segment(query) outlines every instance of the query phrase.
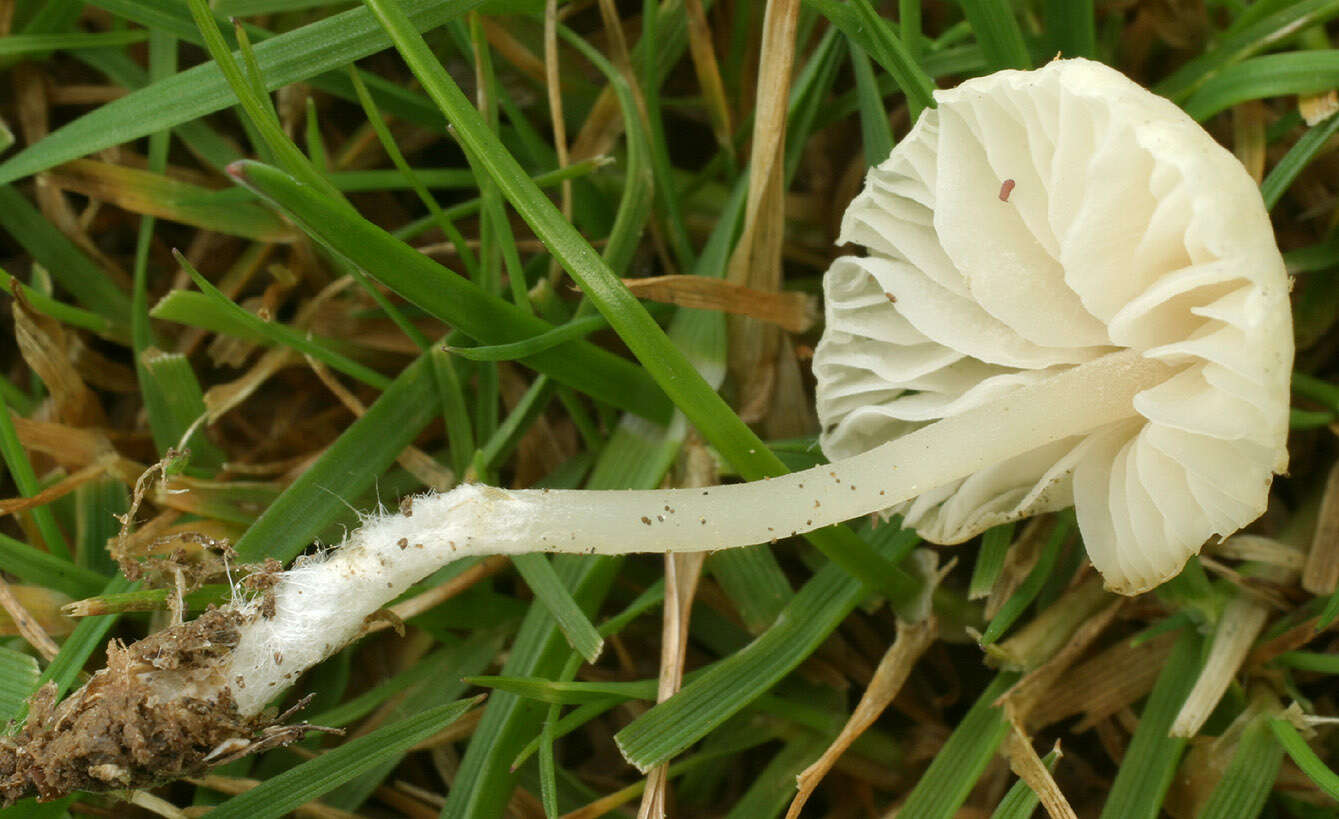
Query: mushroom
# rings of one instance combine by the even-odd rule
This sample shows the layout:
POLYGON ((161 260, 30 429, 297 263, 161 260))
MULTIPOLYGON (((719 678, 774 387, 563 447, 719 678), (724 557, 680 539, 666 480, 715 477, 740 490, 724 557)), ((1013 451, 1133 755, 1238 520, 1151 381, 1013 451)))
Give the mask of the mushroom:
POLYGON ((416 498, 405 512, 372 516, 337 549, 280 574, 265 600, 240 605, 235 648, 195 679, 192 697, 215 685, 245 718, 256 714, 301 672, 358 636, 367 617, 440 565, 465 556, 547 551, 608 554, 717 550, 790 536, 874 512, 894 511, 933 542, 958 542, 998 523, 1074 504, 1090 558, 1113 590, 1132 595, 1170 578, 1209 537, 1233 533, 1263 513, 1272 476, 1286 466, 1287 393, 1292 351, 1287 279, 1259 193, 1241 165, 1176 107, 1096 62, 1064 59, 1032 72, 1005 71, 942 91, 845 214, 841 240, 865 245, 869 255, 840 257, 825 277, 828 326, 815 358, 823 446, 833 463, 769 480, 716 487, 651 491, 513 490, 471 485, 416 498))
POLYGON ((373 518, 330 557, 289 571, 275 590, 276 616, 245 629, 228 675, 250 681, 238 704, 257 709, 289 673, 321 659, 359 633, 363 618, 444 562, 468 555, 545 551, 608 554, 717 550, 790 536, 874 512, 898 512, 928 540, 957 543, 1001 522, 1074 505, 1091 559, 1113 591, 1134 595, 1171 578, 1209 537, 1233 534, 1264 512, 1272 475, 1286 467, 1287 398, 1292 352, 1288 281, 1260 195, 1242 165, 1180 110, 1100 63, 1061 59, 1033 72, 1003 71, 942 92, 884 164, 874 169, 845 216, 840 241, 864 244, 869 255, 840 257, 825 276, 827 327, 815 357, 823 446, 833 463, 773 479, 709 488, 648 491, 518 490, 473 485, 414 499, 412 513, 373 518), (278 651, 287 659, 281 670, 268 659, 278 651))

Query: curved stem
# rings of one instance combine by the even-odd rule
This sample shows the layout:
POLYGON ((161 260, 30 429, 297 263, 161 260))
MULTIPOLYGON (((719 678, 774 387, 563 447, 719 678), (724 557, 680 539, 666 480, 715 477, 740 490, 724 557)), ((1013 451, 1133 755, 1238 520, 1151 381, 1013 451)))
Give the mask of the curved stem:
POLYGON ((415 499, 411 510, 370 520, 326 560, 290 569, 274 590, 274 617, 259 618, 244 630, 227 679, 245 678, 247 688, 233 692, 244 714, 258 709, 298 674, 356 637, 365 617, 444 564, 461 557, 543 551, 602 554, 706 551, 752 544, 806 532, 886 508, 1040 446, 1135 416, 1132 400, 1137 393, 1167 379, 1172 369, 1130 350, 1110 354, 956 416, 941 420, 853 458, 767 480, 706 488, 635 491, 565 490, 510 490, 474 485, 415 499))

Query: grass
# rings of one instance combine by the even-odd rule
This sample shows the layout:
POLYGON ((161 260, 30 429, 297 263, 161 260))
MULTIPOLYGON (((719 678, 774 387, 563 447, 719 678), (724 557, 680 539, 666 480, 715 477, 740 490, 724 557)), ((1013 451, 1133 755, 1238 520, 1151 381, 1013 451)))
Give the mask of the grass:
MULTIPOLYGON (((167 590, 127 582, 107 549, 133 504, 129 558, 199 553, 201 541, 227 539, 243 561, 291 560, 377 505, 464 479, 511 485, 644 488, 711 479, 716 472, 756 480, 818 459, 804 363, 819 332, 787 337, 765 358, 731 342, 745 336, 724 312, 633 299, 619 279, 669 273, 724 279, 741 260, 778 259, 781 288, 817 291, 842 207, 877 161, 933 103, 931 92, 1003 68, 1086 54, 1118 68, 1181 105, 1257 173, 1292 273, 1299 348, 1290 471, 1258 531, 1276 545, 1253 553, 1213 552, 1180 578, 1110 612, 1111 595, 1082 623, 1060 615, 1086 573, 1081 541, 1065 516, 988 532, 939 556, 954 566, 931 599, 940 633, 889 710, 851 745, 809 800, 805 816, 1030 816, 1051 781, 1079 816, 1338 816, 1334 715, 1336 577, 1294 551, 1335 549, 1339 486, 1328 480, 1339 410, 1339 241, 1334 234, 1339 115, 1308 127, 1298 114, 1339 85, 1336 0, 1206 0, 1203 4, 1069 2, 1069 0, 7 0, 0 3, 0 280, 16 308, 0 320, 0 502, 41 496, 0 520, 0 570, 60 646, 53 658, 0 617, 0 705, 11 717, 25 713, 24 697, 47 679, 64 691, 101 665, 107 639, 134 640, 166 624, 167 590), (1202 730, 1190 741, 1166 734, 1208 658, 1225 602, 1247 594, 1270 605, 1264 629, 1202 730), (752 403, 739 390, 751 372, 776 368, 771 399, 752 403), (61 607, 74 598, 87 616, 61 621, 61 607), (757 65, 793 65, 790 83, 757 65), (136 478, 168 458, 161 481, 136 478)), ((699 585, 667 573, 660 558, 533 557, 460 563, 425 578, 403 636, 386 629, 357 642, 309 673, 279 705, 312 693, 307 716, 349 738, 311 737, 134 798, 165 815, 217 805, 225 816, 634 816, 638 805, 668 804, 678 816, 780 817, 792 799, 795 777, 827 749, 867 688, 902 618, 917 617, 927 572, 914 533, 864 523, 712 556, 699 585), (663 652, 659 612, 687 605, 683 648, 663 652), (677 695, 661 697, 662 681, 685 672, 677 695)), ((0 817, 122 815, 117 795, 94 794, 0 810, 0 817)), ((204 585, 186 599, 191 610, 219 597, 229 577, 202 557, 191 580, 204 585)))

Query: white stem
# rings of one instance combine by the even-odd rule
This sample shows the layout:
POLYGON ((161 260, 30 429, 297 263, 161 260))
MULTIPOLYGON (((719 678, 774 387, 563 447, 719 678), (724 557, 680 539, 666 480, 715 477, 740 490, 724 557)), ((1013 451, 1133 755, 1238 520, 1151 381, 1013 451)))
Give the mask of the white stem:
POLYGON ((411 512, 377 517, 351 535, 329 560, 309 563, 286 572, 274 590, 275 614, 245 628, 228 676, 243 714, 254 713, 300 673, 356 637, 365 617, 444 564, 462 557, 542 551, 602 554, 706 551, 752 544, 803 533, 886 508, 1040 446, 1132 417, 1134 395, 1168 378, 1171 369, 1134 351, 1121 351, 1075 367, 1044 382, 1019 389, 984 406, 935 423, 855 457, 777 478, 719 487, 646 491, 556 490, 511 490, 471 485, 415 499, 411 512))

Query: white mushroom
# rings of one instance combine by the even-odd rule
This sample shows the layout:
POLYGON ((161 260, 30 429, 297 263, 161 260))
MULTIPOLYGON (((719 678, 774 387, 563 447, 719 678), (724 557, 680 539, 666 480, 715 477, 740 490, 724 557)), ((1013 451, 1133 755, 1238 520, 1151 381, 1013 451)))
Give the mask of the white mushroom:
MULTIPOLYGON (((927 111, 886 162, 870 172, 864 190, 846 212, 840 241, 865 245, 868 256, 839 258, 825 278, 827 330, 814 359, 824 451, 834 460, 848 457, 935 421, 984 407, 1019 388, 1130 350, 1175 370, 1128 400, 1123 418, 1022 452, 892 507, 930 541, 957 543, 999 523, 1074 504, 1089 556, 1114 591, 1134 595, 1174 576, 1209 537, 1231 535, 1263 513, 1272 476, 1286 467, 1288 387, 1293 352, 1287 277, 1258 190, 1239 162, 1175 106, 1100 63, 1057 60, 1036 72, 1003 71, 936 94, 939 108, 927 111)), ((1038 413, 1075 413, 1071 398, 1058 396, 1038 413)), ((943 440, 941 452, 980 442, 943 440)))
POLYGON ((842 239, 866 245, 869 256, 840 258, 826 276, 828 328, 815 360, 824 446, 834 463, 770 480, 701 489, 651 491, 509 490, 473 485, 415 499, 411 513, 376 515, 324 559, 312 559, 280 575, 268 598, 241 607, 235 648, 199 675, 191 694, 233 702, 243 718, 255 714, 297 675, 356 637, 366 617, 444 563, 466 556, 544 551, 610 554, 715 550, 777 539, 882 510, 896 510, 931 541, 958 542, 1002 521, 1075 504, 1088 553, 1113 590, 1133 594, 1169 579, 1210 536, 1231 534, 1263 513, 1272 476, 1286 465, 1287 391, 1292 352, 1287 280, 1259 194, 1242 166, 1178 109, 1100 64, 1068 59, 1032 72, 1004 71, 945 92, 869 181, 845 218, 842 239))

